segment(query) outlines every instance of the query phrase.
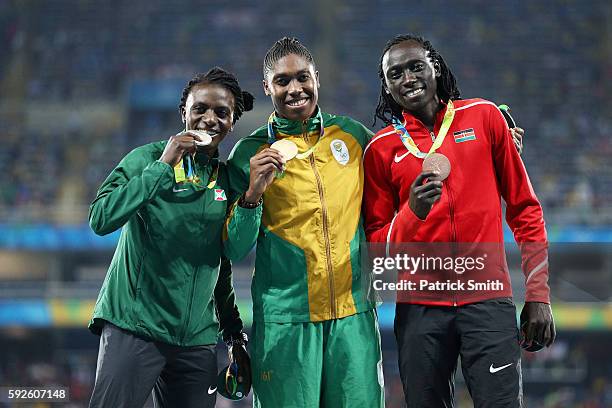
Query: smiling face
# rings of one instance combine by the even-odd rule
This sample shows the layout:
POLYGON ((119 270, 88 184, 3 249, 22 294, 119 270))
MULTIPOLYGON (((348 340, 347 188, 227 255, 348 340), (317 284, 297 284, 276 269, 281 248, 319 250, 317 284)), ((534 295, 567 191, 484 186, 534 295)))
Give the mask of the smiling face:
POLYGON ((418 114, 438 106, 437 85, 436 78, 440 76, 440 68, 438 62, 432 62, 428 56, 428 52, 417 42, 408 40, 391 47, 383 57, 382 65, 385 81, 385 89, 403 109, 414 114, 418 114))
POLYGON ((235 103, 234 96, 229 90, 222 86, 217 84, 204 83, 194 86, 188 96, 185 105, 181 111, 183 123, 186 123, 187 130, 200 130, 205 131, 212 137, 212 141, 206 150, 213 153, 218 147, 221 142, 232 129, 235 103))
POLYGON ((315 70, 313 64, 302 57, 295 54, 288 54, 276 62, 263 82, 265 94, 271 96, 276 113, 284 118, 297 121, 302 121, 307 119, 312 116, 316 108, 318 100, 318 90, 319 86, 318 74, 315 70))

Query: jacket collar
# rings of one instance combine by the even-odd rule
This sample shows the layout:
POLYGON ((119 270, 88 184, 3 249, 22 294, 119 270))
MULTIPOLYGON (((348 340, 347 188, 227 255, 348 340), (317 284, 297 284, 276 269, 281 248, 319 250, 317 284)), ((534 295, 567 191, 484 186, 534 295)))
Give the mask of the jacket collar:
MULTIPOLYGON (((406 111, 403 111, 402 114, 404 120, 403 124, 405 128, 409 130, 417 128, 426 128, 426 126, 417 118, 412 114, 406 111)), ((438 134, 437 133, 441 125, 445 115, 447 107, 447 103, 443 101, 440 101, 442 108, 438 110, 435 116, 434 127, 434 133, 438 134)))
POLYGON ((218 149, 212 154, 214 155, 210 156, 206 153, 202 152, 197 153, 195 156, 195 160, 199 165, 204 166, 209 166, 207 165, 216 166, 219 161, 219 151, 218 149))
POLYGON ((317 131, 321 128, 322 112, 318 105, 313 115, 305 121, 295 121, 280 117, 275 112, 271 115, 271 119, 268 123, 272 125, 272 130, 268 125, 268 138, 272 140, 272 136, 274 140, 279 139, 286 135, 299 135, 305 132, 317 131), (273 135, 270 134, 273 129, 273 135))

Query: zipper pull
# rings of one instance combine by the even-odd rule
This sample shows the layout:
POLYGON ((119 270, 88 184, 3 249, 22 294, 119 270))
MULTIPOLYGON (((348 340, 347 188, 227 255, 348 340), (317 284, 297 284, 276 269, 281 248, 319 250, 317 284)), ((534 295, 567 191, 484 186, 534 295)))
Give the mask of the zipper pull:
POLYGON ((430 136, 432 140, 432 142, 435 142, 435 138, 436 138, 434 133, 432 132, 430 132, 430 136))

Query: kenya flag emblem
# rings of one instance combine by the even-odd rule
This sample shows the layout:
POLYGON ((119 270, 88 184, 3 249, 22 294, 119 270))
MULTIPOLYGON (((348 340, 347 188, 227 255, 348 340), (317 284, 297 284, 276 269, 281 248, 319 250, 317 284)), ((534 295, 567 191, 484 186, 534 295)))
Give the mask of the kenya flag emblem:
POLYGON ((476 140, 476 136, 473 128, 469 128, 469 129, 462 130, 457 132, 454 132, 453 135, 455 142, 458 143, 474 140, 476 140))

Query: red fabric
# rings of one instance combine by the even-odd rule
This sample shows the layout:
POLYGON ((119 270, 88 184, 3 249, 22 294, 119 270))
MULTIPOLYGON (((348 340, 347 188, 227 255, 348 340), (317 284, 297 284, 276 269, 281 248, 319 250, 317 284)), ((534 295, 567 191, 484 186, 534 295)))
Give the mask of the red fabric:
MULTIPOLYGON (((443 144, 436 152, 446 155, 451 163, 451 173, 444 183, 441 199, 435 203, 426 220, 420 220, 409 207, 410 186, 422 168, 422 160, 409 153, 392 126, 388 126, 377 133, 364 151, 365 188, 363 201, 366 233, 369 242, 388 243, 430 242, 503 243, 502 214, 501 198, 506 202, 506 219, 520 248, 527 289, 526 300, 550 303, 548 282, 547 241, 542 209, 532 187, 524 165, 514 145, 506 122, 498 108, 491 102, 481 99, 452 101, 457 112, 443 144), (458 142, 460 137, 471 134, 472 129, 476 139, 458 142)), ((433 143, 430 132, 417 118, 404 112, 405 126, 421 151, 427 152, 433 143)), ((484 292, 479 295, 456 293, 454 299, 442 299, 434 304, 465 304, 501 295, 484 292)), ((489 278, 503 280, 507 289, 501 296, 511 296, 511 287, 504 254, 500 274, 489 278)), ((434 131, 437 136, 446 108, 437 113, 434 131)), ((431 299, 417 298, 410 303, 433 304, 431 299)))

